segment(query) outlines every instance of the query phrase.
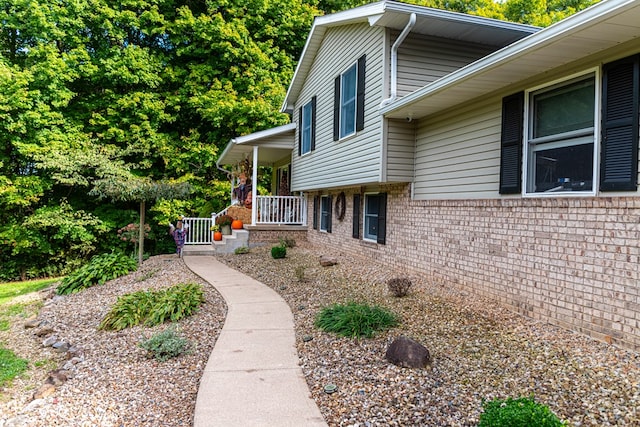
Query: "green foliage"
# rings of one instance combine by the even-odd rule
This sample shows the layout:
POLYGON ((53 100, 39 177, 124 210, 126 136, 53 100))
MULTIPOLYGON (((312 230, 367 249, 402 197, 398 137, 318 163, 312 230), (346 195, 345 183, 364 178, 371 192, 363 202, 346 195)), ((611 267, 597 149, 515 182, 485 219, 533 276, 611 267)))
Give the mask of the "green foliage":
POLYGON ((275 259, 280 259, 286 257, 286 247, 282 245, 278 245, 271 248, 271 256, 275 259))
POLYGON ((137 266, 137 262, 133 259, 120 252, 113 252, 111 253, 98 255, 93 257, 90 262, 86 264, 63 279, 56 291, 60 295, 75 293, 97 284, 102 284, 108 281, 122 276, 136 270, 137 266))
POLYGON ((18 296, 27 294, 41 290, 60 280, 59 278, 51 278, 47 279, 20 282, 0 283, 0 305, 5 303, 18 296))
POLYGON ((3 386, 10 381, 27 370, 28 366, 28 361, 18 357, 11 350, 1 347, 0 348, 0 386, 3 386))
POLYGON ((335 304, 321 310, 316 317, 315 326, 327 332, 333 332, 341 336, 350 337, 363 337, 370 338, 377 332, 396 326, 398 321, 395 315, 378 306, 372 306, 351 302, 345 305, 339 304, 335 304))
POLYGON ((229 215, 218 215, 215 220, 215 224, 221 226, 229 226, 231 225, 233 221, 233 217, 229 215))
POLYGON ((522 397, 517 399, 508 398, 507 400, 498 399, 483 402, 483 412, 480 417, 478 427, 528 427, 532 426, 541 427, 560 427, 566 425, 545 405, 536 402, 533 398, 522 397))
POLYGON ((201 286, 197 284, 179 284, 164 290, 154 291, 141 291, 121 296, 101 323, 99 329, 117 331, 143 323, 149 326, 160 324, 169 321, 176 322, 195 313, 204 301, 204 294, 201 286))
POLYGON ((189 347, 189 341, 186 339, 180 336, 172 325, 163 331, 155 334, 148 339, 146 339, 140 342, 140 347, 146 350, 148 354, 148 357, 153 357, 162 362, 178 356, 185 352, 189 347))
POLYGON ((244 246, 243 246, 235 249, 234 252, 236 254, 245 254, 249 253, 250 249, 248 247, 244 246))

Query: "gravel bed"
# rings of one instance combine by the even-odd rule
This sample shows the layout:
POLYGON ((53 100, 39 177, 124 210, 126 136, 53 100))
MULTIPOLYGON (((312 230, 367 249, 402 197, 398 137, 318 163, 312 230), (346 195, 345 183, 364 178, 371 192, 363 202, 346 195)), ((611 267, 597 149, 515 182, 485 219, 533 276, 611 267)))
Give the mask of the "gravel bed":
MULTIPOLYGON (((640 354, 620 349, 546 324, 529 320, 476 296, 430 284, 427 280, 356 258, 304 244, 288 250, 286 259, 272 260, 268 247, 253 248, 249 254, 218 256, 220 260, 273 288, 288 302, 294 315, 300 361, 312 395, 330 426, 475 426, 478 421, 483 399, 533 396, 573 426, 640 426, 640 354), (371 339, 352 340, 319 331, 312 325, 319 310, 329 304, 353 301, 380 305, 399 315, 402 324, 371 339), (434 362, 426 369, 402 369, 387 362, 383 356, 389 343, 399 335, 408 336, 426 345, 434 362), (396 299, 388 292, 386 281, 395 277, 409 277, 414 283, 408 296, 396 299), (336 256, 339 264, 329 267, 319 266, 319 255, 336 256), (337 393, 325 394, 322 390, 328 382, 338 385, 337 393), (307 335, 314 337, 310 342, 302 339, 307 335)), ((0 426, 191 426, 199 379, 222 326, 227 306, 213 287, 205 286, 206 302, 197 314, 179 323, 181 333, 196 345, 191 353, 162 363, 146 358, 138 343, 143 335, 147 336, 166 327, 137 327, 118 332, 102 332, 95 329, 119 295, 143 289, 156 289, 187 282, 203 283, 174 255, 149 258, 136 273, 70 296, 45 300, 38 317, 52 324, 56 334, 81 348, 80 361, 72 367, 71 378, 50 396, 32 401, 33 391, 45 381, 48 372, 67 361, 46 347, 17 321, 8 332, 0 332, 0 341, 32 362, 30 372, 0 392, 0 426)), ((31 302, 29 310, 37 310, 42 303, 31 302)))
POLYGON ((574 426, 640 426, 640 354, 595 341, 585 336, 528 319, 504 309, 489 301, 451 289, 431 285, 427 280, 330 250, 313 250, 307 246, 289 249, 286 259, 272 260, 268 248, 257 248, 245 255, 227 255, 219 259, 274 288, 291 306, 296 326, 298 350, 302 368, 313 396, 330 426, 477 426, 483 400, 534 395, 537 401, 547 404, 557 415, 574 426), (316 314, 326 305, 351 301, 362 302, 383 306, 401 317, 401 325, 372 339, 347 339, 317 330, 313 325, 316 314), (421 370, 399 368, 384 359, 387 345, 400 334, 418 340, 429 349, 433 362, 429 368, 421 370), (393 277, 408 277, 414 282, 408 296, 400 298, 392 297, 386 282, 393 277), (320 267, 319 255, 335 256, 339 263, 330 267, 320 267), (322 390, 328 382, 337 385, 339 391, 326 395, 322 390), (314 337, 308 342, 302 339, 306 334, 314 337))
POLYGON ((76 363, 67 364, 69 380, 57 387, 51 396, 33 400, 34 393, 46 380, 49 372, 66 364, 66 357, 41 344, 45 337, 35 338, 32 329, 25 329, 22 321, 14 322, 10 331, 0 333, 0 341, 18 355, 31 361, 29 374, 14 380, 12 386, 2 390, 0 402, 0 426, 191 426, 200 378, 224 322, 226 311, 224 300, 212 287, 190 271, 176 255, 150 257, 135 273, 68 296, 57 296, 31 305, 29 312, 42 305, 38 318, 52 327, 56 336, 78 348, 76 363), (98 325, 116 301, 118 296, 142 290, 166 288, 181 283, 199 283, 204 285, 205 302, 196 314, 179 322, 178 331, 193 344, 189 353, 162 363, 146 357, 146 351, 139 347, 139 342, 164 329, 167 325, 151 327, 138 326, 117 332, 97 330, 98 325))

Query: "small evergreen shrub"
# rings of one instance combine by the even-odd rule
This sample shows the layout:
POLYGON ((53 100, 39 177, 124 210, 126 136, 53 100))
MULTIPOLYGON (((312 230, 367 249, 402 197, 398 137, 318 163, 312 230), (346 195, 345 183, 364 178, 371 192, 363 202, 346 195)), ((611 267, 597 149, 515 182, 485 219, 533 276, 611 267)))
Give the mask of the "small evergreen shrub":
POLYGON ((137 261, 122 253, 116 252, 111 253, 98 255, 93 257, 88 264, 81 267, 63 279, 56 290, 57 294, 64 295, 74 293, 97 284, 103 284, 107 281, 123 276, 137 269, 137 261))
POLYGON ((237 248, 234 251, 235 254, 246 254, 250 251, 248 247, 244 246, 237 248))
POLYGON ((117 331, 143 323, 150 326, 156 325, 169 321, 175 322, 196 312, 204 300, 204 294, 201 286, 196 284, 179 284, 165 290, 153 291, 141 291, 121 296, 100 324, 99 329, 117 331))
POLYGON ((317 316, 315 322, 316 327, 328 332, 334 332, 341 336, 350 337, 365 337, 370 338, 377 332, 390 328, 397 325, 398 321, 395 315, 378 306, 372 306, 351 302, 345 305, 335 304, 321 310, 317 316))
POLYGON ((271 248, 271 256, 275 259, 280 259, 286 257, 286 246, 282 245, 275 246, 271 248))
POLYGON ((394 278, 387 281, 388 288, 392 294, 396 297, 403 297, 407 295, 408 291, 412 284, 411 280, 407 278, 394 278))
POLYGON ((517 399, 508 398, 507 400, 498 399, 483 402, 483 412, 480 416, 478 427, 528 427, 532 426, 541 427, 561 427, 566 425, 545 405, 536 402, 533 398, 522 397, 517 399))
POLYGON ((163 331, 155 334, 139 343, 139 346, 147 351, 147 355, 149 358, 153 357, 162 362, 166 361, 171 358, 179 356, 188 350, 190 345, 188 340, 179 335, 175 328, 171 326, 163 331))

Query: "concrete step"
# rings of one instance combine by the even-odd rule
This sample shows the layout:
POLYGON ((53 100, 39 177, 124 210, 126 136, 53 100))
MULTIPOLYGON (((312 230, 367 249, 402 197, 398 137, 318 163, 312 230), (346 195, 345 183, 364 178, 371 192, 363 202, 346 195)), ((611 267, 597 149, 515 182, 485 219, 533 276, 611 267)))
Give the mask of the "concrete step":
POLYGON ((203 256, 217 254, 226 254, 233 253, 237 248, 249 246, 249 231, 242 229, 240 230, 232 230, 232 235, 223 235, 223 241, 213 241, 211 245, 185 245, 183 249, 183 256, 203 256))

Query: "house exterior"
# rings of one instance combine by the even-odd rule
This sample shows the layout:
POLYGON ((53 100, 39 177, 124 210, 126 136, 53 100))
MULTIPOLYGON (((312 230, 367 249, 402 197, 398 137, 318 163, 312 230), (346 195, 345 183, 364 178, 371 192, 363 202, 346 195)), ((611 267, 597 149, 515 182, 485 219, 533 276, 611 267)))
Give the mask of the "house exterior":
POLYGON ((638 152, 640 84, 640 1, 606 0, 545 29, 389 1, 383 1, 315 19, 281 110, 292 115, 292 124, 231 140, 217 164, 233 164, 243 159, 275 167, 275 188, 303 197, 307 240, 428 277, 434 283, 458 288, 491 299, 526 316, 587 334, 597 339, 636 350, 640 349, 640 205, 638 152))
POLYGON ((454 286, 492 299, 527 316, 575 330, 624 347, 640 350, 640 194, 638 190, 638 112, 640 88, 640 1, 605 0, 561 22, 544 29, 385 1, 315 19, 283 105, 296 125, 289 190, 305 194, 309 205, 308 240, 424 275, 444 286, 454 286))

